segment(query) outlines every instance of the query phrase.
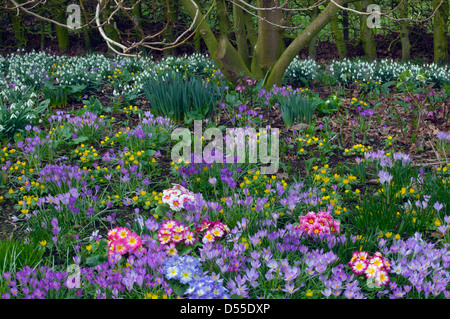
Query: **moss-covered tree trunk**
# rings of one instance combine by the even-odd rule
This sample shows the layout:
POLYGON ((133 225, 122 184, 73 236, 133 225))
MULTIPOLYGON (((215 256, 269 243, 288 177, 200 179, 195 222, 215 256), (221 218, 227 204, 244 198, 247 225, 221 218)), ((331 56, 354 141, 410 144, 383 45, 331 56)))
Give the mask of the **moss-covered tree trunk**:
MULTIPOLYGON (((308 54, 310 58, 315 60, 316 59, 317 51, 318 36, 316 34, 316 36, 312 38, 308 45, 308 54)), ((317 17, 319 13, 319 9, 317 7, 313 9, 310 14, 310 21, 312 21, 317 17)), ((314 0, 310 0, 309 3, 310 6, 314 4, 315 2, 314 0)))
MULTIPOLYGON (((282 77, 287 68, 292 61, 304 47, 308 44, 310 40, 322 30, 338 12, 339 7, 330 2, 314 21, 313 21, 300 33, 286 49, 280 57, 272 69, 265 83, 265 88, 270 88, 275 84, 280 87, 282 82, 282 77)), ((336 0, 335 2, 340 5, 351 2, 347 0, 336 0)))
POLYGON ((339 58, 343 58, 347 57, 347 53, 348 53, 346 44, 345 39, 340 28, 339 29, 338 20, 338 15, 336 15, 331 19, 330 24, 331 28, 335 41, 338 53, 339 58))
MULTIPOLYGON (((434 62, 445 62, 449 61, 448 48, 448 42, 447 38, 448 28, 449 2, 448 0, 443 0, 443 2, 437 11, 434 17, 433 22, 433 32, 434 54, 434 62)), ((434 8, 435 8, 440 4, 441 0, 433 0, 433 4, 434 8)))
MULTIPOLYGON (((201 9, 194 23, 203 39, 213 60, 221 71, 231 82, 236 83, 243 76, 251 76, 258 79, 266 78, 265 87, 270 88, 275 84, 280 86, 284 72, 295 57, 330 21, 336 14, 340 8, 330 1, 325 8, 286 48, 281 44, 282 38, 282 28, 273 25, 267 22, 270 21, 282 26, 284 22, 280 10, 260 10, 260 16, 263 20, 258 19, 258 32, 256 40, 250 24, 247 22, 253 20, 246 18, 246 24, 247 38, 251 45, 256 43, 250 69, 244 61, 238 51, 230 42, 226 35, 222 35, 217 39, 207 22, 203 20, 202 10, 201 9)), ((188 15, 193 19, 197 15, 196 6, 189 0, 180 0, 180 3, 188 15)), ((261 8, 269 8, 279 6, 278 2, 271 0, 258 0, 257 5, 261 8)), ((336 0, 337 4, 341 5, 354 1, 352 0, 336 0)))
MULTIPOLYGON (((121 43, 120 38, 118 30, 115 27, 115 21, 113 17, 108 25, 108 23, 104 25, 104 31, 107 37, 115 41, 121 43)), ((107 20, 109 16, 112 12, 113 11, 111 1, 106 5, 105 11, 104 9, 103 14, 103 21, 107 21, 107 20)), ((112 54, 115 51, 112 51, 108 46, 108 53, 112 54)))
MULTIPOLYGON (((409 38, 409 24, 407 20, 403 21, 400 21, 400 35, 402 47, 402 61, 406 61, 410 59, 410 56, 411 46, 409 38)), ((408 0, 404 0, 402 4, 400 5, 399 10, 399 14, 400 18, 408 18, 408 0)))
POLYGON ((201 51, 201 40, 202 38, 200 32, 196 32, 193 38, 195 52, 200 53, 201 51))
MULTIPOLYGON (((164 34, 164 39, 165 37, 167 43, 172 43, 175 39, 176 35, 177 21, 177 6, 176 6, 174 1, 173 0, 169 0, 169 11, 168 13, 170 21, 169 25, 165 33, 164 34)), ((174 47, 163 51, 163 55, 166 56, 172 55, 172 56, 177 54, 177 47, 174 47)), ((163 5, 166 7, 166 0, 162 0, 163 5)))
POLYGON ((28 38, 26 32, 25 27, 23 23, 21 15, 17 16, 11 11, 8 11, 10 15, 13 25, 15 40, 16 44, 20 47, 26 47, 26 46, 28 42, 28 38))
MULTIPOLYGON (((372 60, 377 58, 376 45, 374 37, 373 29, 372 29, 367 26, 367 22, 368 16, 366 15, 360 15, 360 38, 366 58, 372 60)), ((373 2, 370 0, 363 0, 359 3, 355 3, 356 9, 363 12, 367 12, 367 6, 373 2)))
MULTIPOLYGON (((349 39, 349 18, 347 9, 342 11, 343 29, 343 36, 345 41, 348 41, 349 39)), ((344 7, 347 8, 348 8, 348 4, 345 4, 344 7)))
POLYGON ((40 20, 40 24, 39 22, 40 28, 40 49, 43 50, 44 50, 45 46, 45 24, 44 20, 40 20))
POLYGON ((248 41, 247 36, 245 18, 243 9, 234 4, 233 5, 233 13, 236 42, 237 48, 239 55, 248 68, 250 68, 250 54, 248 41))
POLYGON ((253 18, 249 13, 244 11, 245 22, 246 30, 247 37, 250 44, 250 56, 253 56, 254 47, 256 46, 258 34, 255 25, 256 25, 253 20, 253 18))
MULTIPOLYGON (((249 76, 252 74, 228 39, 224 36, 220 37, 220 40, 218 41, 207 22, 203 19, 203 15, 200 10, 195 21, 195 27, 198 27, 198 31, 203 39, 211 57, 215 62, 217 66, 222 72, 231 82, 236 83, 240 77, 241 73, 245 76, 249 76)), ((189 16, 190 16, 193 20, 197 12, 195 7, 190 0, 180 0, 180 3, 184 8, 189 16)))
MULTIPOLYGON (((258 36, 251 66, 251 71, 254 76, 258 78, 263 78, 266 74, 275 64, 281 53, 282 29, 275 25, 283 25, 282 17, 282 13, 280 9, 274 9, 272 10, 259 10, 258 14, 260 18, 258 21, 258 36)), ((257 0, 257 6, 260 8, 272 8, 280 5, 279 0, 257 0)))
MULTIPOLYGON (((55 28, 57 37, 58 47, 60 52, 63 53, 67 51, 69 47, 69 32, 68 28, 57 25, 55 25, 55 28)), ((66 22, 66 8, 62 5, 57 8, 55 21, 65 24, 66 22)))

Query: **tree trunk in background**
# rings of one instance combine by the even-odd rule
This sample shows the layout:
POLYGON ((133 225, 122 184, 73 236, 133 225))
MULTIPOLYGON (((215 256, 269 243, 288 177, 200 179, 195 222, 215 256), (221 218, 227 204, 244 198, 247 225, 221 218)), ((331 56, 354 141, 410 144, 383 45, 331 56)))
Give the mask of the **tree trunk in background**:
MULTIPOLYGON (((107 37, 117 42, 121 42, 119 34, 117 30, 114 25, 115 23, 114 17, 110 20, 110 24, 105 24, 103 29, 107 37)), ((111 5, 111 1, 106 7, 106 8, 103 12, 103 21, 107 21, 108 16, 112 13, 111 5)), ((108 48, 108 53, 114 53, 109 47, 108 48)))
POLYGON ((344 37, 338 24, 338 16, 337 14, 331 19, 330 23, 331 29, 334 36, 338 53, 339 57, 342 58, 346 58, 348 53, 346 43, 344 37))
MULTIPOLYGON (((199 27, 197 32, 202 36, 211 57, 222 72, 231 82, 236 83, 242 72, 244 76, 249 76, 251 75, 250 71, 240 57, 238 53, 234 48, 226 37, 221 37, 219 42, 216 38, 209 25, 203 18, 203 15, 200 11, 195 22, 195 27, 199 27)), ((196 14, 196 9, 190 0, 179 0, 189 16, 193 19, 196 14)))
POLYGON ((201 41, 202 37, 200 33, 201 32, 196 32, 193 38, 195 52, 200 53, 201 53, 201 41))
MULTIPOLYGON (((373 30, 367 27, 367 21, 368 15, 360 15, 360 40, 361 38, 363 48, 366 58, 372 60, 377 58, 376 47, 373 30)), ((373 2, 370 0, 363 0, 359 3, 355 3, 356 9, 363 12, 367 12, 367 6, 373 2)))
POLYGON ((249 46, 247 38, 247 35, 245 27, 245 18, 243 9, 233 4, 233 12, 235 32, 237 49, 240 56, 242 60, 249 69, 250 67, 250 59, 249 46))
MULTIPOLYGON (((57 35, 58 47, 60 52, 63 53, 67 51, 69 47, 69 32, 68 28, 55 25, 56 35, 57 35)), ((65 7, 61 6, 62 7, 58 7, 57 17, 54 19, 58 22, 62 23, 66 23, 66 14, 65 7)))
POLYGON ((256 45, 257 41, 257 32, 253 20, 252 16, 248 13, 244 11, 244 15, 246 28, 246 32, 248 40, 250 44, 250 56, 253 56, 254 49, 256 45))
MULTIPOLYGON (((433 19, 433 31, 434 53, 434 62, 445 62, 449 61, 448 48, 448 42, 447 38, 448 26, 449 4, 449 0, 443 0, 442 4, 437 11, 433 19)), ((436 8, 440 4, 441 0, 433 0, 433 7, 436 8)))
POLYGON ((40 42, 40 49, 43 50, 44 50, 45 46, 45 25, 43 20, 40 20, 40 31, 41 35, 40 42))
POLYGON ((86 48, 89 50, 91 47, 91 28, 83 28, 83 35, 85 43, 86 48))
MULTIPOLYGON (((410 59, 410 54, 411 46, 409 38, 409 25, 408 21, 400 21, 400 33, 402 48, 402 61, 406 61, 410 59)), ((400 7, 399 8, 399 14, 400 18, 408 18, 408 0, 404 0, 400 7)))
MULTIPOLYGON (((314 21, 313 21, 300 33, 286 49, 275 64, 268 77, 265 84, 265 88, 270 88, 275 84, 280 87, 282 83, 282 77, 287 68, 292 61, 298 54, 309 42, 309 41, 321 31, 337 13, 340 10, 337 6, 330 2, 314 21)), ((342 5, 349 2, 348 0, 335 0, 336 4, 342 5)))
MULTIPOLYGON (((349 24, 348 13, 346 10, 342 10, 343 24, 343 32, 344 40, 347 41, 349 40, 349 24)), ((344 7, 347 8, 348 8, 348 4, 345 4, 344 7)))
MULTIPOLYGON (((138 3, 134 8, 132 11, 132 15, 133 19, 137 25, 138 27, 142 27, 142 3, 138 3)), ((143 46, 140 46, 138 49, 140 51, 145 52, 149 51, 147 50, 149 49, 143 46)), ((136 34, 138 37, 141 36, 140 32, 136 31, 136 34)))
POLYGON ((15 16, 13 12, 12 14, 11 11, 8 11, 12 20, 16 44, 20 47, 24 47, 28 44, 28 39, 25 31, 25 27, 20 16, 15 16))
MULTIPOLYGON (((291 43, 283 52, 281 43, 282 39, 281 28, 274 26, 266 21, 271 21, 282 26, 284 22, 281 13, 277 10, 268 11, 260 10, 259 13, 265 21, 258 20, 259 28, 256 44, 250 70, 246 65, 237 50, 226 36, 220 36, 218 40, 205 20, 204 21, 201 11, 198 15, 194 23, 206 44, 211 57, 227 79, 236 84, 241 77, 251 76, 257 79, 265 79, 265 86, 268 90, 274 85, 281 86, 282 77, 290 63, 298 54, 330 21, 337 13, 340 8, 330 1, 325 8, 291 43)), ((180 0, 180 2, 189 16, 193 19, 197 13, 195 5, 189 0, 180 0)), ((278 2, 271 0, 259 0, 257 5, 261 8, 266 8, 278 6, 278 2)), ((340 5, 354 1, 355 0, 334 0, 340 5)), ((250 35, 249 23, 246 22, 248 40, 252 43, 250 35)))
MULTIPOLYGON (((177 20, 177 8, 173 0, 169 0, 169 12, 170 22, 168 27, 164 34, 164 38, 165 38, 167 43, 172 43, 175 39, 177 20)), ((163 53, 164 56, 176 55, 177 51, 177 47, 166 50, 164 50, 163 53)), ((167 1, 163 0, 162 1, 162 2, 165 6, 166 2, 167 1)))
MULTIPOLYGON (((308 54, 310 58, 315 60, 316 59, 317 47, 318 40, 318 36, 317 35, 309 42, 308 47, 308 54)), ((319 11, 318 7, 317 7, 313 9, 310 14, 310 21, 312 21, 318 16, 319 12, 319 11)), ((310 6, 312 5, 317 1, 313 0, 308 2, 310 6)))
MULTIPOLYGON (((272 10, 259 10, 258 15, 266 21, 258 20, 258 36, 251 67, 252 73, 258 78, 263 78, 269 70, 273 67, 281 53, 282 30, 278 27, 266 22, 267 21, 271 22, 275 24, 282 25, 282 13, 280 9, 276 9, 272 10)), ((280 5, 279 0, 257 0, 257 6, 260 8, 272 8, 280 5)))

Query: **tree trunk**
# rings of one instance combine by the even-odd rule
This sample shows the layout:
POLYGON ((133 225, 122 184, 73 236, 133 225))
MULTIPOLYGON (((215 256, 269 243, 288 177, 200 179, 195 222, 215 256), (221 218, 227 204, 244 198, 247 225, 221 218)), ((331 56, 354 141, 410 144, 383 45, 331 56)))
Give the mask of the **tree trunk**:
POLYGON ((26 47, 28 40, 25 30, 25 27, 22 21, 21 16, 17 16, 13 13, 10 12, 12 11, 8 11, 12 20, 16 44, 20 47, 26 47))
MULTIPOLYGON (((433 31, 434 53, 434 62, 444 62, 449 61, 448 48, 448 43, 447 36, 448 28, 449 0, 443 0, 442 4, 437 11, 433 19, 433 31)), ((440 4, 441 0, 433 0, 433 7, 436 8, 440 4)))
MULTIPOLYGON (((309 42, 312 38, 320 32, 338 12, 339 8, 331 2, 330 2, 314 21, 313 21, 300 33, 286 49, 275 64, 268 77, 265 84, 266 89, 270 89, 275 84, 281 87, 282 77, 287 68, 292 61, 298 54, 309 42)), ((340 5, 351 2, 347 0, 336 0, 335 2, 340 5)))
POLYGON ((86 48, 89 50, 91 47, 91 29, 89 28, 83 28, 83 34, 86 48))
MULTIPOLYGON (((282 13, 280 9, 274 9, 272 10, 259 10, 258 15, 264 20, 258 19, 258 36, 253 58, 251 72, 258 78, 263 78, 268 71, 274 66, 280 54, 281 44, 282 39, 281 34, 283 30, 272 24, 283 25, 282 17, 282 13)), ((257 0, 257 4, 259 8, 270 8, 279 6, 279 0, 257 0)))
MULTIPOLYGON (((308 45, 308 54, 310 58, 315 60, 316 59, 317 47, 318 37, 316 34, 316 36, 312 38, 308 45)), ((319 10, 316 6, 311 12, 310 17, 310 21, 312 21, 317 17, 319 13, 319 10)), ((309 4, 310 6, 314 4, 315 2, 314 0, 313 1, 309 1, 309 4)))
MULTIPOLYGON (((55 28, 57 37, 58 47, 60 52, 63 53, 67 51, 69 47, 69 32, 68 28, 57 25, 55 25, 55 28)), ((63 6, 59 7, 58 6, 58 11, 57 16, 55 20, 58 22, 62 23, 66 23, 66 14, 65 9, 63 6)))
MULTIPOLYGON (((110 24, 105 24, 104 27, 104 31, 107 37, 115 41, 120 43, 120 37, 118 31, 114 26, 115 22, 114 18, 110 19, 110 24)), ((104 16, 104 21, 107 21, 108 16, 112 13, 111 3, 109 3, 103 12, 104 16)), ((108 46, 108 51, 109 53, 113 53, 113 52, 108 46)))
POLYGON ((201 53, 201 40, 202 38, 200 32, 196 32, 193 39, 195 52, 200 53, 201 53))
MULTIPOLYGON (((411 46, 409 38, 409 32, 408 21, 404 20, 406 21, 400 21, 400 35, 402 47, 402 61, 406 61, 410 59, 410 54, 411 46)), ((408 0, 404 0, 402 4, 401 4, 399 8, 399 12, 400 18, 408 18, 408 0)))
MULTIPOLYGON (((169 0, 169 14, 170 22, 168 27, 164 35, 165 38, 167 43, 172 43, 175 39, 177 20, 177 9, 173 0, 169 0)), ((177 51, 176 47, 166 50, 162 51, 164 56, 176 55, 177 51)), ((166 1, 162 0, 165 6, 166 1)))
POLYGON ((220 36, 224 36, 230 39, 231 29, 231 25, 228 17, 227 6, 225 0, 217 0, 216 3, 217 14, 218 20, 218 24, 219 28, 220 36))
POLYGON ((243 77, 253 76, 252 75, 243 61, 240 56, 230 42, 227 37, 221 36, 219 40, 217 54, 217 61, 219 61, 233 83, 237 83, 237 80, 243 77))
POLYGON ((258 37, 254 22, 252 16, 248 13, 244 11, 244 15, 246 30, 247 37, 250 44, 250 56, 254 55, 253 54, 254 48, 256 45, 257 41, 257 37, 258 37))
MULTIPOLYGON (((367 26, 367 21, 368 15, 360 15, 360 38, 366 58, 372 60, 377 58, 376 47, 373 30, 367 26)), ((368 6, 373 1, 369 0, 362 0, 361 3, 354 3, 358 11, 366 12, 368 6)))
POLYGON ((41 35, 40 40, 40 47, 41 51, 43 51, 45 47, 45 24, 43 20, 40 20, 40 31, 41 35))
POLYGON ((347 52, 348 54, 346 43, 343 35, 339 27, 338 22, 338 16, 336 15, 331 19, 330 23, 331 29, 334 36, 337 48, 338 54, 340 58, 344 58, 347 57, 347 52))
MULTIPOLYGON (((343 28, 343 36, 345 41, 348 41, 349 39, 349 21, 348 14, 347 10, 343 10, 342 12, 343 28)), ((348 5, 346 4, 343 6, 346 8, 348 8, 348 5)))
POLYGON ((248 68, 250 68, 250 63, 249 48, 245 26, 245 21, 244 12, 241 8, 234 4, 233 5, 233 12, 235 31, 236 41, 238 52, 241 58, 248 68))
MULTIPOLYGON (((269 89, 275 84, 280 86, 284 72, 295 57, 311 40, 315 36, 323 29, 338 11, 340 9, 334 3, 330 2, 326 7, 292 42, 283 52, 281 43, 282 39, 281 28, 272 25, 265 21, 269 21, 283 25, 283 20, 279 10, 275 10, 267 11, 263 10, 259 11, 264 21, 259 20, 259 30, 255 49, 250 71, 238 52, 231 44, 229 40, 226 36, 221 36, 218 42, 206 20, 202 22, 203 16, 200 11, 194 23, 204 40, 212 59, 214 60, 217 66, 228 80, 235 84, 243 76, 252 76, 258 79, 262 79, 267 74, 265 87, 269 89)), ((179 0, 189 16, 193 19, 196 15, 196 5, 189 0, 179 0)), ((277 6, 278 2, 272 1, 258 0, 258 6, 267 8, 277 6)), ((341 5, 354 1, 352 0, 336 0, 337 4, 341 5)), ((247 28, 247 36, 251 44, 249 28, 247 28)), ((246 27, 250 25, 246 21, 246 27)))
MULTIPOLYGON (((250 71, 242 60, 238 53, 234 48, 226 37, 222 36, 218 42, 207 22, 203 19, 203 15, 199 12, 195 21, 195 27, 199 27, 198 31, 201 35, 207 47, 211 57, 227 79, 236 84, 239 78, 241 73, 245 76, 249 76, 251 75, 250 71)), ((196 8, 191 0, 180 0, 181 3, 190 17, 194 19, 196 12, 196 8)))

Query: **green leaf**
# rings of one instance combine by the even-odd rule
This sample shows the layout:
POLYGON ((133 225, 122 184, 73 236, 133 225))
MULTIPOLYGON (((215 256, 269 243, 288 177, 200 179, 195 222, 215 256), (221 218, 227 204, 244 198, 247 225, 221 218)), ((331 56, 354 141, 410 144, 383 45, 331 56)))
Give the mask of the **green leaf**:
POLYGON ((173 280, 169 280, 169 284, 175 294, 180 296, 184 295, 189 286, 188 285, 184 285, 182 284, 177 281, 173 280))
POLYGON ((86 260, 86 264, 89 266, 93 267, 97 265, 99 265, 107 261, 107 256, 105 255, 96 255, 94 256, 88 257, 86 260))
POLYGON ((155 212, 157 215, 162 216, 166 214, 170 209, 171 208, 167 205, 165 204, 161 204, 156 207, 155 212))
POLYGON ((68 87, 68 91, 73 94, 73 93, 77 93, 83 91, 86 87, 86 85, 73 85, 68 87))
POLYGON ((50 103, 50 99, 46 99, 42 101, 39 104, 39 108, 43 108, 44 109, 48 107, 50 103))
POLYGON ((189 245, 185 245, 187 246, 184 246, 182 250, 179 253, 180 256, 183 256, 187 254, 194 249, 193 248, 193 247, 189 245))
POLYGON ((75 139, 73 141, 74 144, 79 144, 88 140, 89 138, 86 136, 81 136, 79 137, 78 137, 75 139))

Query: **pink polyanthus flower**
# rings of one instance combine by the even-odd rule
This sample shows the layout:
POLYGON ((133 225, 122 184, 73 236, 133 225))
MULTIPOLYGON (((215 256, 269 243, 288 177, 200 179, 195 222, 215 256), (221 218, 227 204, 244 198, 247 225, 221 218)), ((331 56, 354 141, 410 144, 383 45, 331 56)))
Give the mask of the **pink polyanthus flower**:
POLYGON ((210 232, 212 231, 207 231, 204 235, 202 241, 205 244, 210 243, 214 243, 215 239, 215 236, 210 232))
POLYGON ((326 212, 318 212, 317 214, 313 212, 309 212, 303 216, 299 216, 299 223, 296 227, 298 230, 307 232, 310 235, 320 234, 324 233, 328 234, 333 233, 339 233, 340 223, 334 219, 330 214, 326 212))
POLYGON ((141 238, 136 234, 133 232, 125 239, 126 241, 127 247, 133 251, 139 248, 142 244, 141 238))
POLYGON ((160 230, 157 235, 157 237, 160 243, 162 244, 166 244, 170 243, 172 238, 171 231, 165 230, 160 230))
POLYGON ((118 227, 111 229, 108 233, 108 240, 109 238, 108 247, 108 256, 111 256, 111 254, 118 254, 123 255, 127 253, 131 253, 137 250, 139 250, 143 243, 140 237, 134 232, 125 227, 118 227))
POLYGON ((193 245, 196 240, 195 234, 192 232, 188 230, 186 231, 185 232, 185 239, 184 243, 187 245, 193 245))
POLYGON ((320 224, 319 223, 315 223, 311 225, 310 224, 309 232, 307 232, 311 235, 312 234, 317 235, 321 233, 322 232, 322 228, 320 224))
POLYGON ((389 279, 388 274, 391 268, 387 260, 383 257, 381 253, 377 252, 376 251, 372 257, 366 252, 364 251, 355 251, 352 256, 351 260, 348 262, 348 266, 350 266, 354 274, 360 275, 364 275, 368 279, 375 280, 375 282, 378 286, 385 285, 389 283, 389 279))
POLYGON ((332 233, 336 233, 336 234, 340 232, 340 222, 336 220, 333 220, 330 224, 330 232, 332 233))
POLYGON ((308 212, 306 216, 305 214, 305 218, 306 222, 310 224, 314 224, 316 219, 316 216, 314 212, 308 212))
POLYGON ((372 264, 379 268, 380 268, 384 267, 384 263, 382 259, 378 256, 374 256, 372 257, 368 260, 369 264, 372 264))
POLYGON ((367 267, 364 272, 367 278, 373 278, 378 270, 379 270, 379 266, 378 268, 377 266, 372 264, 368 264, 367 267))
POLYGON ((374 278, 375 276, 375 283, 380 286, 383 285, 387 285, 390 281, 387 271, 380 269, 375 273, 374 278))
POLYGON ((116 228, 118 227, 114 228, 110 230, 109 230, 107 235, 109 240, 111 240, 118 239, 118 235, 117 232, 118 228, 116 228))
POLYGON ((128 247, 126 239, 122 238, 118 239, 119 240, 114 241, 113 247, 113 252, 118 253, 121 255, 123 255, 127 253, 128 251, 128 247))
POLYGON ((209 222, 211 221, 202 220, 200 223, 200 226, 196 228, 197 235, 198 234, 204 232, 202 240, 203 243, 210 243, 215 242, 216 238, 222 238, 226 236, 230 231, 230 229, 228 225, 224 224, 219 220, 209 222))
POLYGON ((120 238, 124 239, 128 237, 130 235, 131 231, 125 227, 119 227, 117 231, 117 236, 120 240, 120 238))
POLYGON ((193 201, 196 197, 194 193, 188 190, 182 186, 178 184, 173 184, 173 187, 163 191, 162 200, 163 204, 168 204, 171 209, 175 211, 179 211, 184 208, 184 204, 189 201, 193 201))
POLYGON ((218 225, 216 226, 211 229, 211 233, 216 237, 222 237, 224 234, 224 232, 222 228, 218 225))
POLYGON ((325 212, 319 212, 315 215, 319 218, 323 218, 329 221, 334 219, 332 217, 329 213, 325 212))
POLYGON ((180 224, 176 225, 173 228, 173 232, 178 233, 183 233, 186 229, 186 227, 184 225, 180 224))
POLYGON ((183 233, 173 232, 172 231, 171 238, 172 242, 175 243, 175 244, 180 242, 183 241, 184 237, 184 231, 183 233))
POLYGON ((354 274, 359 275, 363 274, 368 266, 366 261, 362 260, 355 260, 351 265, 352 270, 354 274))
POLYGON ((178 222, 175 220, 166 220, 161 226, 162 229, 170 229, 170 230, 174 228, 174 227, 178 225, 178 222))
POLYGON ((178 198, 174 198, 170 201, 168 202, 169 206, 172 210, 179 211, 183 208, 183 204, 182 201, 178 198))
POLYGON ((178 249, 177 251, 175 243, 171 243, 165 246, 167 253, 169 256, 173 256, 178 255, 178 249))

